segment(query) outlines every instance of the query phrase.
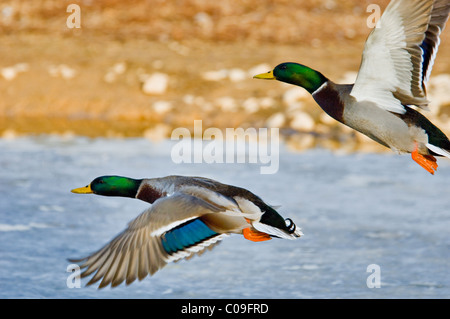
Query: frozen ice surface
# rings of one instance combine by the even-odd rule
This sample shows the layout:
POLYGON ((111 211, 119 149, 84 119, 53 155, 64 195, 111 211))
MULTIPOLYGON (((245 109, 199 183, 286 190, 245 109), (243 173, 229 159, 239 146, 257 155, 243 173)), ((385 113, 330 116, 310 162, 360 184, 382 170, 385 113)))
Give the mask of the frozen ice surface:
POLYGON ((97 139, 39 136, 0 141, 0 298, 314 298, 450 298, 450 160, 439 159, 439 169, 434 177, 406 156, 371 154, 340 155, 324 150, 292 153, 282 148, 280 152, 280 170, 274 175, 260 175, 260 164, 174 164, 170 156, 172 142, 153 143, 144 139, 97 139), (230 236, 214 249, 190 260, 170 264, 154 275, 131 285, 97 290, 96 286, 84 287, 88 280, 82 279, 81 288, 68 288, 67 258, 83 257, 101 247, 126 227, 128 222, 149 206, 145 203, 131 199, 72 194, 70 189, 88 184, 95 177, 108 174, 121 175, 139 178, 164 176, 172 174, 205 176, 227 183, 247 188, 272 205, 281 205, 279 211, 285 218, 291 217, 306 235, 295 241, 275 239, 267 242, 253 243, 237 235, 230 236), (380 266, 381 288, 368 288, 366 281, 371 274, 366 268, 373 263, 380 266))

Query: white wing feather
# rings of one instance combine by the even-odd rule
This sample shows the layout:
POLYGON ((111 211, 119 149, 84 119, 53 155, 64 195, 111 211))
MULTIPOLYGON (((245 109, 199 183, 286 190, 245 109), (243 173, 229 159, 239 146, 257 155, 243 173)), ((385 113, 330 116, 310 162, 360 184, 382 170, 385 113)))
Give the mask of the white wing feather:
POLYGON ((366 42, 361 65, 356 81, 351 94, 358 101, 369 101, 374 103, 379 107, 389 111, 401 114, 405 113, 404 105, 414 104, 425 109, 428 103, 424 92, 421 87, 422 71, 422 51, 420 47, 425 37, 433 5, 433 0, 392 0, 379 21, 376 28, 371 33, 366 42))

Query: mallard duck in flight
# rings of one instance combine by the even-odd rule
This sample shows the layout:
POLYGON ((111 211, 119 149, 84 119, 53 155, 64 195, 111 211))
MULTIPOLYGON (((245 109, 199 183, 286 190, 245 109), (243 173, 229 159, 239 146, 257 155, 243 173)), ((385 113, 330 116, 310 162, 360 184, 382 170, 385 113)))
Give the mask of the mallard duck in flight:
POLYGON ((377 142, 399 153, 412 153, 412 159, 433 175, 438 166, 435 156, 444 156, 450 158, 450 141, 445 134, 412 106, 427 109, 426 85, 432 69, 440 41, 440 35, 449 17, 450 0, 392 0, 366 41, 359 72, 355 83, 343 85, 334 83, 321 73, 303 65, 289 62, 280 64, 272 71, 254 76, 259 79, 274 79, 303 87, 308 91, 323 110, 336 120, 366 135, 377 142))
POLYGON ((275 209, 265 203, 262 199, 245 189, 220 183, 214 180, 200 177, 175 176, 147 179, 135 179, 118 176, 102 176, 95 179, 87 186, 71 190, 75 193, 137 198, 153 205, 129 223, 128 228, 99 250, 86 258, 69 260, 81 264, 80 268, 86 268, 80 276, 85 277, 95 273, 88 286, 102 279, 99 288, 110 285, 114 287, 125 281, 127 285, 138 279, 141 280, 149 274, 153 274, 170 262, 202 253, 206 248, 210 249, 225 237, 232 233, 241 234, 248 240, 257 242, 276 238, 295 239, 303 235, 291 219, 283 219, 275 209))

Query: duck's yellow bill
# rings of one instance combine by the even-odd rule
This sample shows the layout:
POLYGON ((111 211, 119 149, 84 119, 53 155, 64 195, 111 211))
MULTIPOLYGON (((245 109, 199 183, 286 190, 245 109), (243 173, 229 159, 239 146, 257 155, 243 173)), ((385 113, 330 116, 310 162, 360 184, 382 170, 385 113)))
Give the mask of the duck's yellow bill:
POLYGON ((92 194, 93 192, 90 186, 91 185, 87 185, 87 186, 74 189, 71 190, 71 192, 79 194, 92 194))
POLYGON ((260 79, 274 80, 275 78, 273 74, 273 71, 268 71, 270 72, 259 74, 254 76, 253 78, 260 79))

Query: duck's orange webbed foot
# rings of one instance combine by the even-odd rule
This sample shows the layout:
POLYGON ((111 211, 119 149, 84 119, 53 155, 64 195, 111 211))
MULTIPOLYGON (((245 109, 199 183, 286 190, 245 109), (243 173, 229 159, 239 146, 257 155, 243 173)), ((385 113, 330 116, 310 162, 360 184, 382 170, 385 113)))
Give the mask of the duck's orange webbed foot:
POLYGON ((436 171, 438 166, 437 161, 435 157, 431 155, 423 155, 418 152, 418 148, 416 147, 414 151, 411 153, 412 159, 429 172, 434 175, 435 171, 436 171))
POLYGON ((248 240, 256 242, 265 241, 270 240, 271 239, 270 235, 267 234, 256 230, 249 227, 250 228, 247 228, 243 229, 243 236, 248 240))

